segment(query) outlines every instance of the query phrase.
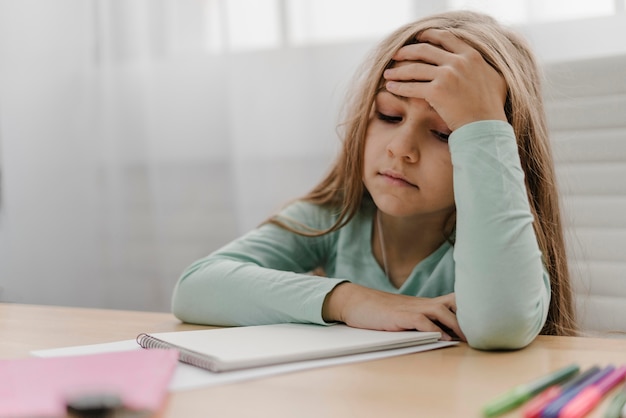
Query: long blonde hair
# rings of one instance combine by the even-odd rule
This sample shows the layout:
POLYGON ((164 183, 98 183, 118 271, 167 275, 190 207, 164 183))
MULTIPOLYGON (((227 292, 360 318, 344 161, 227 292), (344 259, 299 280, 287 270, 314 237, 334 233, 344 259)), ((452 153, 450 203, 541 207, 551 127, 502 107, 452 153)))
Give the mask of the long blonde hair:
POLYGON ((339 213, 336 223, 324 231, 303 231, 277 217, 272 218, 270 222, 304 235, 317 236, 338 230, 350 221, 369 197, 362 181, 364 146, 370 112, 376 95, 383 83, 382 72, 392 64, 392 57, 402 46, 416 42, 416 35, 429 28, 447 30, 479 51, 487 62, 503 75, 508 87, 508 94, 505 106, 507 117, 515 132, 532 213, 535 219, 534 228, 550 277, 552 294, 547 321, 541 333, 552 335, 576 335, 576 330, 570 281, 564 242, 553 161, 546 123, 541 90, 541 77, 535 58, 524 40, 489 16, 473 12, 455 11, 431 16, 403 26, 383 40, 364 63, 347 102, 345 122, 342 127, 343 147, 330 171, 322 181, 300 200, 331 207, 339 213))

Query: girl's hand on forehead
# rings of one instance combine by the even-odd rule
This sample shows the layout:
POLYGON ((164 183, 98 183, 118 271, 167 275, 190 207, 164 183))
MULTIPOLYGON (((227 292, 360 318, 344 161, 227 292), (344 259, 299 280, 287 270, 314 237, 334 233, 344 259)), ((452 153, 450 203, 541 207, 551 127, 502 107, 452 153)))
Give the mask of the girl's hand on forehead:
POLYGON ((398 50, 393 58, 396 63, 393 67, 385 71, 386 89, 390 92, 399 96, 426 100, 434 109, 448 126, 453 131, 466 124, 482 120, 507 120, 504 108, 507 90, 504 78, 490 65, 484 60, 481 54, 465 42, 447 31, 435 29, 428 29, 420 34, 417 39, 419 43, 405 46, 398 50))

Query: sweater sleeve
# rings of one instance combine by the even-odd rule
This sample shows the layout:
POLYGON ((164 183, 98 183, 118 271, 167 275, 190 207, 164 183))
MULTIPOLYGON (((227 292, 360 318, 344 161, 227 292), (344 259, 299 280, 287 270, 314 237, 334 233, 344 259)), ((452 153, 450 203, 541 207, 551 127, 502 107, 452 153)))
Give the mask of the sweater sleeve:
POLYGON ((533 217, 530 208, 514 132, 509 123, 494 121, 481 121, 461 127, 452 134, 449 141, 453 165, 455 198, 457 209, 456 241, 454 250, 455 270, 455 287, 458 321, 471 346, 480 349, 516 349, 526 346, 537 336, 546 321, 550 295, 549 278, 542 261, 542 257, 533 227, 533 217))
MULTIPOLYGON (((210 255, 192 264, 182 275, 175 287, 172 302, 172 312, 180 319, 186 322, 221 326, 254 325, 288 322, 299 322, 324 324, 321 313, 324 297, 343 280, 317 277, 307 273, 322 265, 332 244, 331 234, 316 238, 304 237, 271 224, 265 224, 210 255)), ((316 206, 300 202, 290 206, 281 214, 289 219, 317 229, 326 228, 331 219, 328 212, 316 206)))

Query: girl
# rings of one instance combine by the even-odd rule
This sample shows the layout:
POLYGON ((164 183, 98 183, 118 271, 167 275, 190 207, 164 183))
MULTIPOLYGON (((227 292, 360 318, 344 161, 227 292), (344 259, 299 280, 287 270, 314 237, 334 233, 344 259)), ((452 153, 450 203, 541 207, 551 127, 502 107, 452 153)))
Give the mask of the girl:
POLYGON ((442 339, 459 338, 480 349, 514 349, 526 346, 540 333, 572 336, 575 331, 572 303, 551 154, 545 123, 538 71, 532 54, 522 40, 487 16, 470 12, 447 12, 402 27, 381 43, 365 66, 347 114, 342 151, 328 175, 311 191, 258 228, 189 267, 178 282, 173 295, 173 313, 183 321, 224 326, 295 322, 326 324, 340 321, 350 326, 391 331, 409 329, 442 332, 442 339), (309 274, 321 269, 326 277, 309 274))

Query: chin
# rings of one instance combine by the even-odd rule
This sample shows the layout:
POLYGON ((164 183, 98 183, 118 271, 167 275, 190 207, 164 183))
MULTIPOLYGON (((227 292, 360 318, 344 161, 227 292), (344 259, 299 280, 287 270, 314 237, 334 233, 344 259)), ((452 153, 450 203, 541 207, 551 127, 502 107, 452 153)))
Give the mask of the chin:
POLYGON ((429 216, 433 216, 437 217, 442 216, 447 216, 455 210, 455 205, 442 205, 439 207, 426 207, 418 202, 413 202, 411 203, 396 197, 382 196, 374 200, 374 201, 378 209, 386 215, 400 218, 404 218, 429 216))
POLYGON ((416 205, 408 205, 407 203, 399 201, 399 199, 395 198, 382 197, 384 198, 374 199, 375 204, 379 210, 387 215, 397 217, 402 217, 411 216, 415 214, 416 210, 416 205))

